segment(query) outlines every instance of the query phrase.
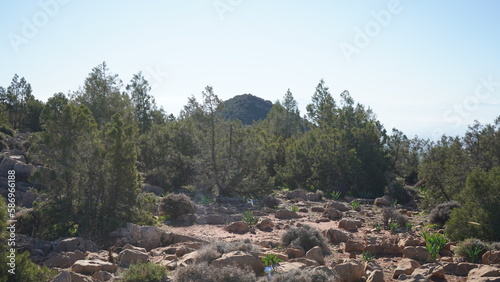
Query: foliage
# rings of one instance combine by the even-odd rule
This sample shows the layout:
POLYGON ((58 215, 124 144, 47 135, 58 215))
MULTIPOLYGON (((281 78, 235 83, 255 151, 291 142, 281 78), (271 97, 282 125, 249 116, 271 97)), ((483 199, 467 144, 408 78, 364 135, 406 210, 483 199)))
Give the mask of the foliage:
POLYGON ((394 175, 388 173, 387 176, 388 180, 392 178, 389 183, 385 188, 385 194, 390 196, 394 200, 392 204, 394 207, 397 203, 406 204, 411 200, 413 199, 413 198, 409 191, 408 192, 406 188, 404 188, 404 180, 400 178, 394 178, 393 179, 394 175))
POLYGON ((358 210, 356 209, 360 208, 361 204, 359 201, 355 200, 356 201, 352 201, 350 204, 350 205, 353 211, 354 210, 358 210))
POLYGON ((298 212, 299 208, 297 205, 293 205, 290 207, 290 211, 294 212, 298 212))
POLYGON ((433 208, 429 215, 429 222, 435 224, 442 226, 450 219, 450 216, 453 209, 461 207, 460 203, 456 201, 451 201, 437 205, 434 209, 433 208))
POLYGON ((149 84, 142 74, 142 72, 137 72, 139 73, 133 75, 129 85, 126 86, 126 90, 129 91, 130 96, 134 109, 135 115, 139 123, 140 132, 143 133, 150 129, 153 121, 153 112, 157 110, 155 102, 154 97, 147 93, 152 89, 149 84))
POLYGON ((161 282, 168 274, 166 267, 158 264, 151 263, 150 261, 146 263, 135 263, 131 264, 129 268, 123 272, 123 276, 122 277, 123 281, 136 282, 161 282))
POLYGON ((413 227, 413 224, 411 222, 407 222, 405 226, 406 230, 409 232, 411 232, 413 227))
POLYGON ((339 191, 333 191, 330 193, 330 197, 334 200, 338 200, 340 198, 341 194, 341 192, 339 191))
POLYGON ((324 282, 331 281, 327 274, 321 270, 309 270, 295 269, 290 271, 282 273, 277 273, 272 276, 270 280, 264 277, 258 281, 285 282, 324 282))
POLYGON ((231 265, 220 268, 216 268, 208 265, 205 261, 201 263, 196 263, 190 264, 185 267, 179 268, 176 272, 174 276, 174 281, 181 282, 196 282, 200 281, 209 282, 253 282, 257 281, 255 275, 252 270, 249 269, 245 270, 231 265))
POLYGON ((401 226, 396 222, 390 222, 389 227, 389 229, 393 232, 394 232, 401 226))
POLYGON ((261 259, 265 266, 269 266, 275 268, 282 260, 278 258, 278 256, 274 254, 269 254, 262 258, 261 259))
POLYGON ((430 259, 431 261, 435 261, 437 256, 442 248, 446 245, 447 241, 444 235, 441 234, 436 232, 437 233, 431 233, 426 231, 419 234, 423 237, 426 242, 426 247, 430 254, 430 259))
POLYGON ((454 251, 456 255, 458 255, 467 259, 467 261, 474 263, 478 262, 484 253, 491 248, 489 245, 478 239, 472 238, 467 239, 458 243, 454 251))
POLYGON ((375 259, 375 257, 372 253, 368 252, 362 252, 362 257, 363 261, 368 262, 366 261, 371 261, 375 259))
POLYGON ((223 107, 221 111, 222 117, 227 120, 239 120, 245 125, 251 125, 253 122, 265 119, 272 107, 272 102, 263 99, 250 94, 244 94, 242 95, 238 95, 234 97, 223 102, 223 107))
POLYGON ((390 229, 392 224, 392 226, 399 226, 395 228, 398 228, 404 226, 408 223, 408 219, 398 211, 392 208, 384 208, 383 211, 383 225, 385 229, 390 229))
POLYGON ((325 239, 321 233, 317 230, 307 225, 302 225, 302 226, 295 228, 288 229, 282 236, 282 243, 285 247, 290 245, 299 246, 303 248, 306 252, 312 248, 318 245, 322 249, 324 254, 328 254, 328 248, 325 239))
POLYGON ((170 194, 160 200, 160 205, 159 203, 158 211, 160 215, 168 215, 174 219, 181 215, 190 214, 194 213, 196 210, 196 206, 194 202, 192 202, 191 198, 184 194, 181 193, 177 194, 170 194))
POLYGON ((249 225, 253 225, 257 223, 258 219, 258 218, 253 215, 252 211, 248 211, 248 210, 243 213, 242 221, 243 221, 249 224, 249 225))
POLYGON ((500 239, 500 211, 498 208, 500 204, 500 168, 498 165, 487 172, 476 168, 468 177, 465 188, 460 192, 459 199, 463 206, 453 209, 445 231, 450 239, 458 241, 473 237, 483 240, 496 241, 500 239))

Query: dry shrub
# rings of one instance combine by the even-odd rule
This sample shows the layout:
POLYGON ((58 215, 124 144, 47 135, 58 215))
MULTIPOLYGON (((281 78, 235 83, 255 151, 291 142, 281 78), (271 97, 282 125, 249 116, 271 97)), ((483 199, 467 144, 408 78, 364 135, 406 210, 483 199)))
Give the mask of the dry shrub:
POLYGON ((385 229, 389 229, 391 223, 397 223, 399 227, 405 227, 408 222, 408 219, 398 211, 394 209, 390 208, 384 208, 383 211, 383 224, 385 229))
POLYGON ((442 226, 450 219, 451 213, 454 208, 458 208, 462 206, 461 205, 460 203, 456 201, 450 201, 445 203, 439 204, 432 210, 429 216, 429 219, 430 223, 437 224, 441 226, 442 226))
POLYGON ((325 239, 321 233, 317 230, 307 225, 302 225, 301 227, 289 229, 282 237, 282 242, 285 247, 290 245, 301 246, 306 252, 312 248, 318 245, 322 249, 324 254, 329 254, 325 239))
POLYGON ((255 275, 251 269, 244 270, 235 266, 225 266, 221 268, 216 268, 207 264, 205 261, 201 263, 197 263, 191 264, 185 267, 179 268, 176 272, 174 276, 174 281, 179 282, 201 282, 199 281, 208 282, 256 282, 257 280, 255 275))
POLYGON ((170 218, 174 219, 182 215, 195 213, 196 209, 196 204, 192 201, 190 197, 184 194, 170 194, 167 196, 162 198, 159 205, 158 209, 159 215, 166 215, 170 216, 170 218))

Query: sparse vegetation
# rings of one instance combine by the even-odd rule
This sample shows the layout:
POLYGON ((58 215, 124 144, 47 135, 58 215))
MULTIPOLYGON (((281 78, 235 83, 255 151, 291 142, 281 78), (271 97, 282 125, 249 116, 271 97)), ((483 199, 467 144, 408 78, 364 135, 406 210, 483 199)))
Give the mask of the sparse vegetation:
POLYGON ((123 272, 123 281, 130 282, 161 282, 168 274, 167 268, 161 265, 148 262, 149 263, 137 263, 131 264, 129 268, 123 272))
POLYGON ((288 230, 282 237, 282 242, 285 247, 290 245, 301 246, 306 252, 312 248, 319 245, 322 249, 324 254, 329 254, 328 248, 325 239, 321 233, 317 230, 307 225, 302 225, 301 227, 293 228, 288 230))
POLYGON ((430 261, 435 261, 438 255, 442 248, 446 245, 447 241, 444 235, 441 234, 436 232, 437 233, 432 233, 425 231, 420 234, 424 239, 426 242, 426 247, 430 254, 430 261))
POLYGON ((371 261, 375 259, 375 257, 372 253, 368 252, 364 252, 363 251, 362 256, 363 261, 368 262, 366 261, 371 261))
POLYGON ((383 225, 385 229, 390 229, 392 224, 393 228, 397 224, 398 227, 404 226, 408 223, 408 219, 398 211, 392 208, 384 208, 382 213, 383 215, 383 225))
POLYGON ((193 214, 196 210, 196 206, 194 202, 190 198, 190 197, 184 194, 169 194, 169 195, 161 199, 158 210, 160 215, 169 215, 173 220, 179 216, 187 214, 193 214))
POLYGON ((455 254, 465 258, 468 262, 477 263, 482 256, 487 250, 491 249, 491 246, 482 241, 474 238, 470 238, 458 243, 455 249, 455 254))
POLYGON ((456 201, 451 201, 437 205, 434 209, 433 208, 429 215, 429 222, 433 224, 437 224, 441 226, 445 225, 446 222, 450 219, 451 213, 453 209, 461 207, 461 204, 456 201))
POLYGON ((282 273, 277 273, 272 276, 270 280, 265 277, 259 279, 259 282, 269 281, 272 282, 327 282, 332 280, 328 277, 326 273, 320 270, 305 270, 297 269, 288 272, 282 273))
POLYGON ((210 266, 207 263, 203 262, 201 263, 197 263, 189 264, 188 266, 179 268, 176 272, 174 277, 174 281, 179 282, 197 282, 201 281, 206 282, 254 282, 258 280, 255 275, 251 269, 244 270, 235 266, 225 266, 221 268, 217 268, 210 266))
POLYGON ((351 202, 350 205, 352 209, 352 210, 356 210, 360 208, 361 205, 359 201, 357 200, 355 200, 351 202))
POLYGON ((340 198, 341 194, 341 192, 339 191, 333 191, 330 193, 330 197, 334 200, 338 200, 340 198))
POLYGON ((294 212, 298 212, 299 209, 297 205, 293 205, 290 207, 290 211, 294 212))
POLYGON ((252 225, 256 224, 258 221, 258 217, 254 216, 252 212, 253 211, 245 211, 242 216, 242 221, 246 222, 247 224, 252 225))
POLYGON ((268 266, 273 268, 274 270, 282 260, 278 258, 278 256, 274 254, 268 254, 268 255, 261 259, 265 266, 268 266))

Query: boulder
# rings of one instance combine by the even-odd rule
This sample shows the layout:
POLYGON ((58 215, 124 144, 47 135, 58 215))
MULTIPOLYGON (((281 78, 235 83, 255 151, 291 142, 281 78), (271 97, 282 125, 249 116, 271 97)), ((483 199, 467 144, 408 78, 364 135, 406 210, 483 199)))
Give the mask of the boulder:
POLYGON ((16 174, 16 180, 27 181, 28 181, 29 177, 33 175, 35 169, 33 165, 16 162, 13 166, 13 170, 15 170, 16 174))
POLYGON ((347 242, 348 240, 353 238, 353 237, 350 233, 340 230, 331 228, 323 231, 323 235, 327 238, 329 242, 333 244, 337 244, 343 242, 347 242))
POLYGON ((162 188, 161 187, 147 184, 146 184, 142 187, 142 191, 148 193, 153 193, 157 196, 160 196, 165 194, 165 190, 162 188))
POLYGON ((275 217, 279 219, 288 219, 299 218, 300 216, 295 212, 293 212, 289 210, 284 209, 280 209, 275 213, 275 217))
POLYGON ((53 243, 53 251, 58 252, 67 252, 79 250, 83 252, 95 252, 99 250, 101 248, 96 244, 94 243, 90 240, 79 237, 74 237, 72 238, 67 238, 58 240, 54 242, 53 243))
POLYGON ((325 217, 331 220, 334 220, 342 218, 343 214, 338 210, 334 208, 331 207, 327 209, 323 212, 323 217, 325 217))
POLYGON ((325 260, 323 255, 321 247, 317 246, 316 246, 307 251, 305 257, 316 261, 321 265, 323 265, 325 264, 325 260))
POLYGON ((470 271, 467 278, 469 280, 490 277, 500 277, 500 268, 488 265, 483 265, 470 271))
POLYGON ((122 266, 128 267, 131 264, 135 262, 146 262, 150 259, 147 253, 136 250, 128 249, 124 250, 122 250, 119 254, 119 260, 122 266))
POLYGON ((238 222, 234 222, 225 227, 225 229, 227 232, 240 234, 244 234, 248 232, 250 228, 248 224, 248 223, 241 221, 236 221, 238 222))
POLYGON ((211 265, 215 267, 223 267, 229 265, 237 266, 242 269, 249 267, 251 267, 254 272, 259 274, 263 272, 265 266, 261 260, 257 257, 256 257, 251 254, 241 251, 234 251, 232 252, 226 253, 216 260, 212 261, 211 265))
POLYGON ((226 216, 221 214, 210 214, 212 215, 202 216, 196 219, 196 223, 199 224, 200 224, 221 225, 226 224, 226 216))
POLYGON ((427 263, 429 264, 425 264, 418 268, 413 271, 412 276, 421 275, 427 279, 434 280, 432 281, 441 280, 445 280, 445 274, 444 270, 442 266, 436 263, 427 263))
POLYGON ((156 227, 152 226, 142 226, 140 230, 140 239, 138 242, 138 246, 144 248, 148 251, 155 248, 159 247, 161 244, 164 231, 163 231, 156 227))
POLYGON ((321 207, 313 207, 312 206, 311 211, 316 212, 321 212, 321 213, 325 211, 325 208, 321 207))
MULTIPOLYGON (((0 176, 7 177, 8 177, 8 172, 9 170, 13 170, 15 164, 18 163, 18 162, 11 157, 4 157, 0 163, 0 176)), ((16 179, 18 177, 16 172, 16 179)))
POLYGON ((289 259, 290 258, 298 258, 303 257, 306 253, 304 249, 300 246, 288 246, 285 251, 285 252, 289 259))
POLYGON ((345 244, 345 252, 360 252, 364 251, 365 247, 363 243, 363 242, 357 240, 351 239, 349 239, 345 244))
POLYGON ((320 265, 315 259, 305 258, 307 257, 303 257, 299 258, 289 259, 288 262, 297 262, 305 264, 308 267, 315 267, 320 265))
POLYGON ((430 258, 430 254, 426 247, 420 246, 408 246, 403 249, 403 256, 404 258, 408 258, 423 262, 429 260, 430 258))
POLYGON ((342 212, 351 210, 351 208, 345 204, 337 201, 330 201, 332 202, 328 202, 325 206, 325 208, 334 208, 342 212))
POLYGON ((360 262, 354 260, 350 260, 348 261, 337 265, 333 267, 333 271, 338 275, 339 279, 339 281, 346 282, 354 282, 361 281, 362 277, 364 273, 363 266, 360 262))
POLYGON ((371 253, 375 255, 401 255, 403 250, 398 244, 398 237, 389 235, 390 236, 379 236, 367 234, 365 238, 365 251, 371 253))
POLYGON ((406 259, 401 260, 398 265, 394 272, 393 277, 393 279, 398 279, 398 277, 402 274, 411 275, 415 269, 419 268, 421 265, 420 263, 412 259, 404 258, 406 259))
POLYGON ((91 275, 99 271, 115 272, 117 269, 117 265, 115 265, 109 262, 106 262, 98 260, 78 260, 72 265, 71 270, 74 272, 82 274, 91 275))
POLYGON ((382 196, 384 197, 376 198, 374 201, 374 205, 381 206, 390 206, 391 204, 391 202, 388 196, 382 196))
POLYGON ((71 277, 71 275, 69 271, 65 270, 63 271, 61 271, 58 275, 53 278, 52 282, 72 282, 71 277))
POLYGON ((415 282, 428 282, 429 280, 424 277, 424 276, 420 274, 416 275, 411 275, 401 274, 398 279, 398 281, 415 282))
POLYGON ((467 276, 471 270, 472 270, 479 267, 479 265, 477 264, 465 262, 461 262, 463 263, 458 263, 455 270, 454 275, 461 276, 467 276))
POLYGON ((301 262, 292 262, 286 261, 288 262, 284 262, 280 263, 279 271, 282 273, 285 273, 299 269, 304 269, 308 266, 307 265, 301 262))
POLYGON ((372 272, 368 275, 368 276, 366 280, 368 282, 383 282, 385 281, 384 274, 382 270, 376 270, 372 272))
POLYGON ((357 232, 358 228, 357 222, 351 219, 341 219, 343 220, 339 221, 339 228, 341 228, 348 231, 353 232, 357 232))
POLYGON ((196 221, 198 217, 196 215, 192 214, 185 214, 179 216, 175 219, 177 224, 187 226, 191 225, 196 221))
POLYGON ((487 251, 489 252, 485 252, 482 257, 482 264, 490 265, 491 264, 500 264, 500 251, 487 251))
POLYGON ((94 280, 92 278, 82 274, 74 272, 70 272, 71 280, 71 282, 94 282, 94 280))
POLYGON ((306 194, 306 199, 310 201, 321 201, 322 199, 322 193, 318 192, 314 193, 310 192, 306 194))
POLYGON ((130 244, 125 244, 127 245, 123 246, 122 251, 125 250, 134 250, 146 253, 148 251, 145 248, 141 247, 134 246, 130 244))
POLYGON ((285 194, 285 197, 288 199, 299 199, 306 200, 307 198, 307 193, 305 190, 300 189, 296 190, 290 191, 285 194))
POLYGON ((272 229, 274 226, 274 225, 271 219, 264 219, 260 221, 256 226, 259 230, 263 231, 268 232, 272 231, 272 229))
POLYGON ((43 263, 45 266, 50 267, 67 268, 73 265, 76 261, 85 259, 85 254, 78 250, 77 250, 73 252, 55 253, 51 253, 48 257, 43 263))
POLYGON ((92 278, 97 280, 100 281, 108 281, 112 279, 113 277, 113 276, 110 272, 99 270, 101 271, 98 271, 92 275, 92 278))

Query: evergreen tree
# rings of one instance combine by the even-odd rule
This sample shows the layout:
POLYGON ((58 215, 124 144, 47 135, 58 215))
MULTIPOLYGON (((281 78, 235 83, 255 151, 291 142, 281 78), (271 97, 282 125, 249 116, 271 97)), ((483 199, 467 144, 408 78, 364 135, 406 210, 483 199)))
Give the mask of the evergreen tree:
POLYGON ((133 75, 129 85, 126 86, 126 90, 128 91, 134 107, 135 109, 135 114, 139 122, 140 132, 142 133, 147 131, 151 126, 153 119, 153 113, 156 109, 156 105, 153 96, 148 94, 151 88, 148 82, 144 77, 141 72, 137 72, 139 73, 133 75))

